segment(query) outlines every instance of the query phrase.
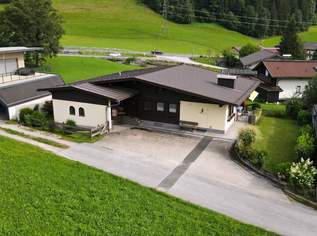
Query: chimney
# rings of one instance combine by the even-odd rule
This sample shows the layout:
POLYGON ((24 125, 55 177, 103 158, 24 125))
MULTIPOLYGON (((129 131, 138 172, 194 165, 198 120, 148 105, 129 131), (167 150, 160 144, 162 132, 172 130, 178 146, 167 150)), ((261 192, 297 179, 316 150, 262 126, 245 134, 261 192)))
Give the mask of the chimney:
POLYGON ((217 77, 217 84, 224 87, 233 88, 231 89, 235 88, 235 82, 237 78, 237 76, 221 74, 218 74, 217 77))

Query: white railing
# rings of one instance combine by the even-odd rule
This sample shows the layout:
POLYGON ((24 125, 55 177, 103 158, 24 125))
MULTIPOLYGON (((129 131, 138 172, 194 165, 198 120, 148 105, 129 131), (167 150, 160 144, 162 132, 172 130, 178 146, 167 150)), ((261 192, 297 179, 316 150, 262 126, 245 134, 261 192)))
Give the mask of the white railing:
POLYGON ((25 76, 21 75, 17 75, 14 73, 7 73, 3 74, 0 74, 0 84, 2 84, 14 81, 24 80, 28 79, 37 78, 41 76, 42 76, 47 74, 41 73, 37 73, 30 75, 25 76))

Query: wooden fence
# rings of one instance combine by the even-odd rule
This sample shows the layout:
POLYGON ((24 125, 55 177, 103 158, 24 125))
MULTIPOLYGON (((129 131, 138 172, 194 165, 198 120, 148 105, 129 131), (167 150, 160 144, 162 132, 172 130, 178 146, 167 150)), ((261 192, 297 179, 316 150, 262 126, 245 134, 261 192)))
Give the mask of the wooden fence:
POLYGON ((79 126, 73 126, 67 125, 63 123, 62 125, 61 123, 62 128, 65 133, 73 134, 79 132, 87 132, 90 136, 91 138, 96 136, 101 135, 108 133, 109 133, 109 128, 108 124, 102 125, 98 125, 98 126, 94 128, 79 126))

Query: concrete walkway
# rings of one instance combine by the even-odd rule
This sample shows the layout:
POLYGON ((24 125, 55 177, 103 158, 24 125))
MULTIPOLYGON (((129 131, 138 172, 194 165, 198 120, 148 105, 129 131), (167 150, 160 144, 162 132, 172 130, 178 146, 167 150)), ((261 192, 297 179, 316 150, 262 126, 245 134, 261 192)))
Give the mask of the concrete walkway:
POLYGON ((162 181, 158 186, 158 189, 165 191, 168 191, 185 173, 189 168, 191 164, 195 162, 200 155, 202 153, 212 140, 212 138, 210 137, 204 137, 196 146, 186 157, 180 165, 179 165, 164 179, 162 181))
POLYGON ((58 135, 51 133, 28 128, 28 127, 23 126, 14 124, 7 124, 3 122, 0 122, 0 126, 1 128, 5 128, 13 130, 30 135, 51 140, 64 145, 71 146, 75 145, 76 143, 69 141, 63 139, 58 135))

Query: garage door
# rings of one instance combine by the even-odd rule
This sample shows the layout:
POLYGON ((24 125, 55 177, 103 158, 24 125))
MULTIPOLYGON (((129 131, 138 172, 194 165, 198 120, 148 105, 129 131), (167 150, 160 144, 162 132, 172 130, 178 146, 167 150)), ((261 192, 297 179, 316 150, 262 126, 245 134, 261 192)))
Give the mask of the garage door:
POLYGON ((0 60, 0 73, 11 73, 15 72, 18 68, 17 61, 16 59, 8 59, 4 60, 0 60))
POLYGON ((0 74, 2 74, 6 73, 4 60, 0 60, 0 74))

